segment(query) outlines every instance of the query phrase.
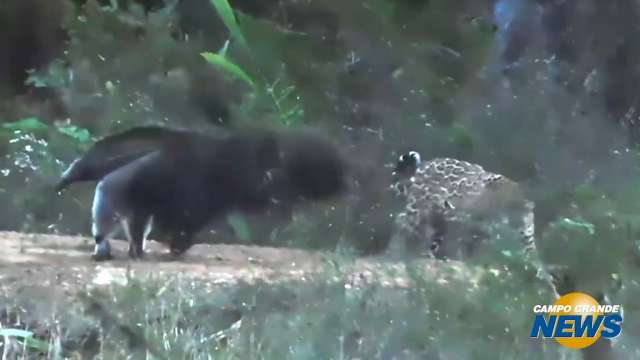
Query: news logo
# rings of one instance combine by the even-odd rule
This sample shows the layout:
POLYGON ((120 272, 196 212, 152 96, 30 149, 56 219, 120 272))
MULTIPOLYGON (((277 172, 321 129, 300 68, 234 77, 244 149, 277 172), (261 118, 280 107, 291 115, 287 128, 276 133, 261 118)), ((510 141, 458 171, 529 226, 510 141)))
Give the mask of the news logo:
POLYGON ((530 334, 530 338, 553 338, 561 345, 569 348, 580 349, 593 345, 600 337, 613 338, 621 334, 622 328, 622 307, 618 305, 601 305, 592 297, 584 293, 574 292, 562 296, 552 305, 535 305, 533 309, 535 316, 530 334))

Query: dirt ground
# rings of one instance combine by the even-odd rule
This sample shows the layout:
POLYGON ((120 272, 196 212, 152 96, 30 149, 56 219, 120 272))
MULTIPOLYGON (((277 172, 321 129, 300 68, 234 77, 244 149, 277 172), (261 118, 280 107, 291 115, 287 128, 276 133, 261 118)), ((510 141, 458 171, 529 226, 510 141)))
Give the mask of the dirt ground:
MULTIPOLYGON (((77 300, 85 297, 89 288, 99 288, 99 293, 107 297, 114 284, 125 284, 132 279, 143 279, 150 277, 166 282, 167 286, 184 281, 208 291, 218 291, 220 286, 258 282, 271 284, 284 281, 303 282, 318 279, 344 281, 345 289, 357 289, 361 284, 373 282, 385 286, 405 288, 410 285, 404 265, 384 258, 350 258, 327 252, 313 252, 295 249, 234 245, 195 245, 181 259, 171 259, 165 245, 149 240, 144 260, 130 261, 127 255, 127 241, 111 241, 114 260, 97 263, 90 258, 93 248, 93 240, 84 237, 10 232, 0 232, 0 328, 6 327, 32 330, 37 339, 47 342, 52 340, 50 319, 56 319, 54 314, 68 314, 79 309, 77 300)), ((469 269, 459 264, 423 260, 415 265, 423 266, 426 276, 432 276, 439 282, 445 282, 453 277, 470 279, 469 269)), ((81 327, 65 338, 65 347, 94 353, 98 351, 97 332, 81 327)), ((0 340, 0 353, 10 351, 20 354, 21 345, 4 346, 0 340)), ((101 312, 102 320, 109 318, 106 312, 101 312)), ((226 316, 227 309, 216 309, 226 316)), ((232 316, 241 316, 233 312, 232 316)))
MULTIPOLYGON (((127 243, 123 241, 112 241, 114 260, 103 262, 96 262, 90 259, 93 246, 91 238, 38 234, 25 234, 13 232, 0 232, 0 242, 2 249, 0 256, 0 290, 5 296, 20 293, 32 296, 53 296, 52 292, 65 298, 88 286, 98 286, 127 282, 127 276, 176 277, 202 280, 211 285, 233 284, 239 282, 299 280, 303 281, 314 274, 331 268, 331 254, 293 249, 235 245, 213 245, 199 244, 190 249, 181 260, 172 260, 167 256, 168 250, 164 245, 150 240, 144 260, 130 261, 127 256, 127 243)), ((375 258, 363 258, 352 261, 343 272, 354 283, 371 280, 394 286, 407 286, 407 280, 403 274, 404 265, 386 262, 375 258), (395 267, 398 271, 388 271, 395 267), (386 266, 381 269, 382 262, 386 266)), ((445 282, 445 277, 439 270, 439 264, 426 261, 424 267, 426 272, 445 282)), ((446 276, 452 276, 450 263, 446 276)))
POLYGON ((256 280, 273 281, 293 277, 303 277, 305 273, 312 271, 321 263, 321 256, 298 250, 252 247, 237 245, 196 245, 180 260, 172 260, 167 256, 168 250, 164 245, 153 241, 148 241, 145 259, 140 261, 130 261, 127 256, 127 241, 111 241, 114 260, 103 262, 96 262, 90 259, 93 246, 92 239, 74 236, 63 236, 39 234, 25 234, 13 232, 0 232, 0 243, 3 251, 0 255, 0 286, 5 292, 22 291, 33 291, 38 287, 50 290, 62 291, 68 294, 86 286, 98 285, 107 285, 114 282, 125 282, 127 276, 177 276, 206 280, 220 284, 242 281, 252 282, 256 280))

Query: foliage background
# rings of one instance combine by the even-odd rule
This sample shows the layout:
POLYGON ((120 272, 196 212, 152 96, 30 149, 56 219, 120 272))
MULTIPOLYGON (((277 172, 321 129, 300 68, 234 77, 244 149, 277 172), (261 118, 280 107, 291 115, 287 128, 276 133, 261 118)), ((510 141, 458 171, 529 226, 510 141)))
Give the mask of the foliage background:
MULTIPOLYGON (((471 161, 521 182, 536 205, 536 236, 542 260, 566 274, 566 288, 606 294, 627 309, 624 334, 615 347, 626 358, 638 357, 634 295, 638 294, 639 228, 637 97, 635 89, 640 73, 636 65, 640 50, 636 42, 638 5, 632 1, 460 0, 270 1, 134 0, 4 0, 0 6, 0 168, 0 230, 88 234, 90 227, 86 206, 91 202, 91 186, 80 186, 61 198, 50 189, 69 162, 102 135, 140 124, 162 124, 222 132, 244 126, 319 127, 332 135, 357 166, 352 191, 346 199, 306 208, 292 225, 282 229, 250 217, 231 223, 236 235, 203 236, 203 241, 240 242, 319 249, 360 255, 379 253, 389 241, 394 204, 381 189, 387 185, 389 167, 401 152, 415 148, 428 158, 447 156, 471 161)), ((496 265, 509 270, 497 279, 487 275, 478 291, 467 292, 468 278, 442 285, 417 279, 415 289, 398 293, 373 287, 352 294, 323 278, 309 287, 293 284, 280 289, 233 289, 237 299, 296 292, 294 317, 272 304, 239 309, 256 320, 240 329, 236 345, 222 348, 220 357, 248 357, 287 358, 393 358, 463 359, 540 357, 557 358, 558 348, 534 350, 510 329, 528 327, 528 304, 549 301, 549 294, 530 277, 527 259, 498 250, 472 265, 496 265)), ((204 326, 168 340, 177 352, 189 349, 195 358, 211 350, 194 345, 191 336, 213 330, 204 326)), ((205 304, 227 300, 185 289, 187 298, 205 304)), ((152 300, 140 305, 141 315, 161 306, 152 300)), ((174 308, 167 324, 190 316, 174 308)), ((109 351, 131 351, 114 338, 109 351)), ((122 302, 132 290, 152 294, 153 289, 122 289, 122 302)), ((162 337, 161 330, 150 330, 145 339, 162 337)))

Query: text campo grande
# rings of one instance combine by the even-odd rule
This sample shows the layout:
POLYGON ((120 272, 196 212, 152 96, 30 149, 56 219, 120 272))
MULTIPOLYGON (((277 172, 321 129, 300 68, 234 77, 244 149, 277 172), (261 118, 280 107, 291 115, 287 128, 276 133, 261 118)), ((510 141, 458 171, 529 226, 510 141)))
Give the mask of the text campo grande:
POLYGON ((596 313, 615 313, 620 312, 622 306, 618 305, 592 305, 580 304, 575 306, 569 305, 535 305, 533 308, 533 313, 583 313, 587 314, 596 313))

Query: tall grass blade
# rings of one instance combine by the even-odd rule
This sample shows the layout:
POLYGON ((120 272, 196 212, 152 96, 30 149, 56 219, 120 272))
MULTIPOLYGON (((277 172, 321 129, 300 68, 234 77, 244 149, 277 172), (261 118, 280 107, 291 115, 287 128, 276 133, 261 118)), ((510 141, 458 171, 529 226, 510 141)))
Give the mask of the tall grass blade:
POLYGON ((232 37, 242 44, 247 50, 248 48, 248 44, 246 41, 237 21, 232 8, 227 0, 211 0, 212 4, 221 18, 223 22, 228 29, 232 37))
POLYGON ((200 54, 205 58, 205 60, 209 63, 219 68, 229 74, 244 81, 248 84, 255 89, 255 82, 242 68, 231 61, 222 55, 210 52, 205 52, 200 54))

